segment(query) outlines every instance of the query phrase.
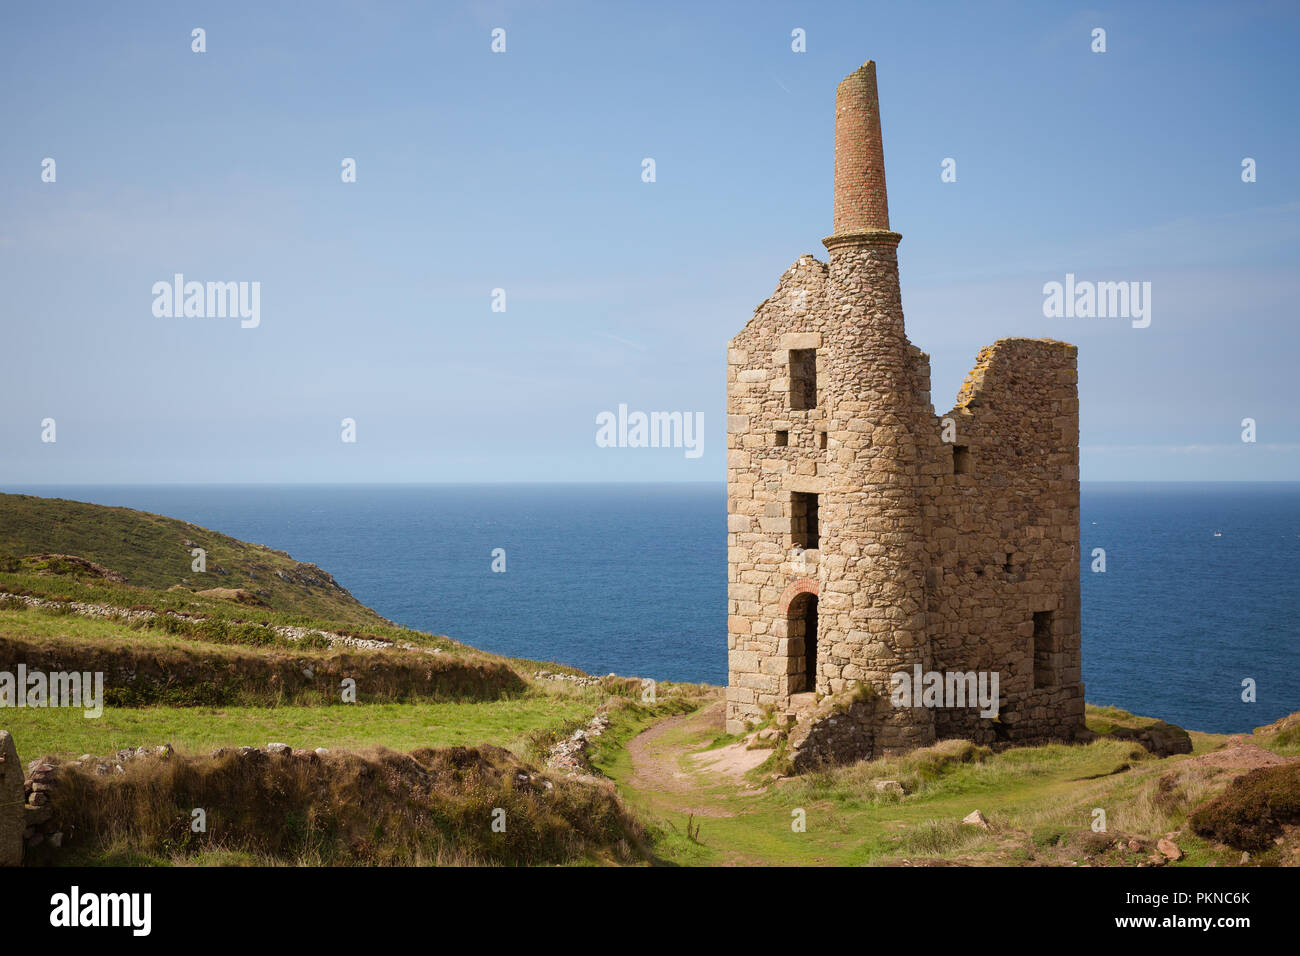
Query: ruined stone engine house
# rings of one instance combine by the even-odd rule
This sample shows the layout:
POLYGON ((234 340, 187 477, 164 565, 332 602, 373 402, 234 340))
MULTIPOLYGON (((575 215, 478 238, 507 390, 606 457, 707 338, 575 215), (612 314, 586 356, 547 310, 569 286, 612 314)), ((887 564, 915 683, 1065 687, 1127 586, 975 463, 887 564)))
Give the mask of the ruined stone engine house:
POLYGON ((841 82, 836 93, 833 234, 824 240, 829 262, 802 255, 729 345, 727 380, 729 584, 727 730, 737 734, 772 712, 796 723, 789 740, 795 763, 871 758, 957 737, 992 743, 1071 739, 1084 724, 1080 612, 1077 349, 1050 339, 1004 338, 981 350, 950 411, 937 416, 930 401, 929 358, 905 337, 897 255, 900 234, 890 230, 875 67, 869 62, 841 82), (998 715, 990 720, 976 706, 894 707, 890 700, 892 674, 923 672, 997 672, 999 679, 998 715))

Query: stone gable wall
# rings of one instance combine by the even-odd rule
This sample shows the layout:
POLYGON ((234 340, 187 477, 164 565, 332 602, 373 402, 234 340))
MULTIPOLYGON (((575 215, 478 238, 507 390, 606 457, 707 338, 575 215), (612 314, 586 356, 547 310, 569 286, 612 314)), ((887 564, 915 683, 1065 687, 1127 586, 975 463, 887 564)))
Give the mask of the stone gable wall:
POLYGON ((729 669, 728 714, 731 727, 787 700, 801 672, 801 644, 792 655, 783 612, 777 614, 786 588, 800 578, 817 578, 818 551, 807 551, 797 567, 793 544, 789 491, 819 489, 827 474, 827 455, 818 448, 818 432, 825 430, 825 409, 790 410, 788 353, 791 349, 817 348, 819 377, 825 373, 825 352, 820 348, 828 325, 825 295, 828 267, 811 256, 803 256, 783 275, 774 294, 758 307, 752 320, 729 345, 727 369, 728 558, 729 592, 728 631, 729 669), (778 448, 774 434, 786 430, 789 445, 778 448))
MULTIPOLYGON (((999 740, 1069 739, 1083 721, 1084 700, 1081 679, 1079 541, 1077 349, 1053 340, 1005 339, 983 349, 951 412, 937 418, 924 452, 926 542, 929 568, 928 621, 935 670, 998 670, 1002 703, 997 729, 999 740), (1051 612, 1051 681, 1046 687, 1034 687, 1034 612, 1051 612), (968 474, 953 474, 954 446, 967 448, 968 474), (940 440, 943 417, 955 422, 956 438, 949 445, 940 440)), ((936 711, 940 736, 971 736, 983 719, 972 711, 936 711)))

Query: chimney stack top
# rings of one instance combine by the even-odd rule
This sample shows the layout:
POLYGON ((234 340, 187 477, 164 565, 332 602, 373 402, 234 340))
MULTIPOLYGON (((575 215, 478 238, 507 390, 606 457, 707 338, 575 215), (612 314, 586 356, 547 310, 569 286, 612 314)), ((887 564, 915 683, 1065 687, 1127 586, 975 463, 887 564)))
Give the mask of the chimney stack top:
POLYGON ((838 86, 836 96, 833 237, 890 231, 875 63, 869 59, 863 66, 843 79, 838 86))

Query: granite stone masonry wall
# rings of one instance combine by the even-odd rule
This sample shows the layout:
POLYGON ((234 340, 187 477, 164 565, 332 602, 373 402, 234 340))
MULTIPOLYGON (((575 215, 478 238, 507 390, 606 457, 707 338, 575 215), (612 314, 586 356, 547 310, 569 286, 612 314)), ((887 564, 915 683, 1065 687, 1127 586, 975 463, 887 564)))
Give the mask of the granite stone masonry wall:
POLYGON ((0 866, 17 866, 22 864, 25 815, 24 774, 12 736, 6 731, 0 729, 0 866))

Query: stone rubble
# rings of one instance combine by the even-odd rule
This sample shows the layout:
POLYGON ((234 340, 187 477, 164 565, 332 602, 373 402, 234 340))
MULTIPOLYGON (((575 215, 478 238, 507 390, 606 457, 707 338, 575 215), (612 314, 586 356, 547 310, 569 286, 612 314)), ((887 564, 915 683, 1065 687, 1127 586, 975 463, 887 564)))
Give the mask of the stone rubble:
POLYGON ((609 722, 608 714, 601 710, 583 727, 576 730, 568 737, 553 746, 547 756, 547 766, 569 775, 576 774, 588 775, 592 771, 587 759, 587 746, 589 741, 598 737, 607 729, 609 722))
POLYGON ((27 847, 35 847, 47 841, 57 847, 62 845, 64 837, 53 814, 50 801, 57 784, 57 769, 55 765, 43 760, 37 760, 28 765, 28 779, 23 787, 24 798, 22 839, 27 847))
POLYGON ((538 670, 533 677, 538 680, 567 681, 583 687, 600 686, 602 682, 601 678, 582 675, 575 675, 538 670))

